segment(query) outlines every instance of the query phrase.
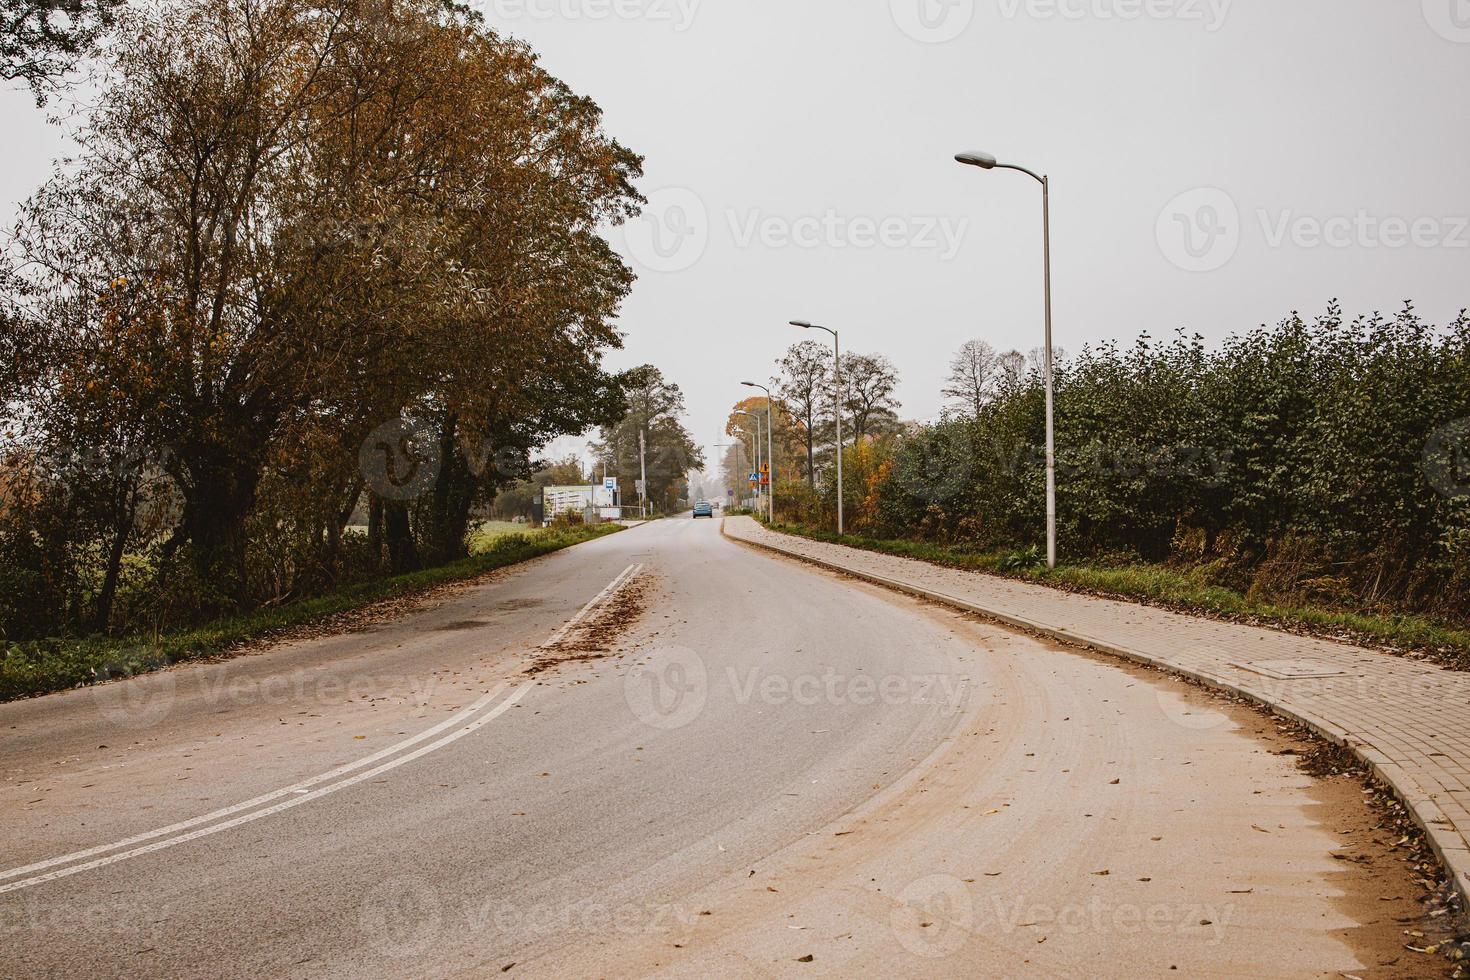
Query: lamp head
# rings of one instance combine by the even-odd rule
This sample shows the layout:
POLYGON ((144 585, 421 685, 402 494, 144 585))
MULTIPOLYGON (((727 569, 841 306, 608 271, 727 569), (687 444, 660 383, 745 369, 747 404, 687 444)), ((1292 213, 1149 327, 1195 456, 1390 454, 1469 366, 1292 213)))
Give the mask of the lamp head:
POLYGON ((956 161, 962 164, 978 167, 987 170, 994 169, 998 164, 997 158, 992 154, 982 151, 974 151, 959 154, 955 156, 956 161))

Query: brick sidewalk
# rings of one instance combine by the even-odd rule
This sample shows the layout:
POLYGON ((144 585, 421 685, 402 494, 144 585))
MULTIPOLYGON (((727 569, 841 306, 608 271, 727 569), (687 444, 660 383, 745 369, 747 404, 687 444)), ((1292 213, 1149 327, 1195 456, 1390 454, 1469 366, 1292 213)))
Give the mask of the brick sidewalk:
POLYGON ((725 536, 1072 643, 1173 671, 1261 703, 1357 753, 1410 807, 1452 876, 1466 910, 1470 910, 1470 676, 1351 645, 1185 615, 1131 603, 1082 596, 1042 586, 775 533, 745 516, 724 521, 725 536))

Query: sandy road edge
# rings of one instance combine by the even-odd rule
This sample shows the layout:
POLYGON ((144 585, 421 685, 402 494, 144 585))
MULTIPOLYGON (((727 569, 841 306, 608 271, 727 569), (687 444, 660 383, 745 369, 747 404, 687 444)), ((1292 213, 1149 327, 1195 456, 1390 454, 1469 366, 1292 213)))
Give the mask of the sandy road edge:
POLYGON ((1461 899, 1461 925, 1470 927, 1470 852, 1463 837, 1449 826, 1446 816, 1410 774, 1374 748, 1351 737, 1343 728, 1311 712, 1294 709, 1242 688, 1221 677, 1193 671, 1093 637, 991 609, 977 603, 893 579, 729 533, 723 518, 720 533, 729 541, 813 565, 829 571, 963 611, 1070 646, 1109 655, 1185 678, 1243 699, 1310 730, 1332 744, 1344 747, 1367 766, 1372 774, 1396 795, 1422 830, 1461 899))

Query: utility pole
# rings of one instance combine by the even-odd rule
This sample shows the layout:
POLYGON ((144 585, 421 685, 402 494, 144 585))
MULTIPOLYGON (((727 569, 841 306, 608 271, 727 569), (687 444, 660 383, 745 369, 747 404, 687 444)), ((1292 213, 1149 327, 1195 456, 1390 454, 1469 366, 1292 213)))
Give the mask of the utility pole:
POLYGON ((763 421, 759 414, 741 410, 737 410, 734 414, 745 416, 754 420, 756 424, 755 447, 755 462, 757 479, 755 491, 758 513, 761 509, 760 502, 762 491, 760 478, 762 471, 762 431, 763 421))
POLYGON ((767 401, 767 456, 766 463, 770 470, 770 488, 768 500, 768 518, 773 524, 775 520, 775 504, 777 476, 774 461, 774 447, 773 443, 774 419, 773 409, 774 399, 770 388, 756 383, 742 381, 743 387, 758 388, 765 392, 767 401))
POLYGON ((641 477, 640 506, 640 514, 647 519, 648 487, 646 473, 646 445, 645 430, 640 427, 639 434, 640 473, 641 477))

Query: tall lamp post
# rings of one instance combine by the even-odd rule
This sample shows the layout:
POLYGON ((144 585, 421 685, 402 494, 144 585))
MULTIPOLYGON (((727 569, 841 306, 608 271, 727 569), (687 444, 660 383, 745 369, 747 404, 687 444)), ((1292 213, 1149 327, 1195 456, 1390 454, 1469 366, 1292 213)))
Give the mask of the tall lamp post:
POLYGON ((838 536, 845 534, 843 491, 843 445, 841 423, 843 385, 840 358, 840 340, 838 332, 834 329, 804 321, 790 321, 790 325, 809 330, 816 329, 826 331, 834 337, 834 355, 836 394, 837 478, 838 500, 838 536))
MULTIPOLYGON (((742 428, 738 427, 734 427, 732 432, 740 441, 742 452, 746 451, 745 437, 751 436, 753 442, 758 446, 758 438, 742 428)), ((754 458, 754 453, 750 453, 746 459, 751 462, 754 458)), ((752 503, 756 502, 752 498, 752 503)))
POLYGON ((1049 207, 1049 176, 1040 175, 1023 166, 999 163, 994 155, 984 152, 970 152, 956 155, 956 162, 986 170, 1001 169, 1018 171, 1035 179, 1042 187, 1045 316, 1044 377, 1045 382, 1047 514, 1047 541, 1048 567, 1054 569, 1057 564, 1055 446, 1054 427, 1054 371, 1052 329, 1052 298, 1049 207))
POLYGON ((759 503, 761 495, 761 488, 759 480, 759 476, 762 469, 761 445, 762 435, 762 420, 758 414, 737 409, 733 414, 740 415, 753 419, 756 425, 755 444, 755 460, 757 479, 755 490, 758 514, 760 509, 759 503))
POLYGON ((770 492, 768 502, 769 509, 768 514, 770 520, 773 524, 775 519, 774 507, 775 503, 776 469, 774 461, 773 440, 774 423, 773 410, 773 397, 770 389, 766 386, 750 382, 742 382, 743 386, 760 389, 765 392, 767 399, 767 453, 766 462, 771 474, 770 492))

